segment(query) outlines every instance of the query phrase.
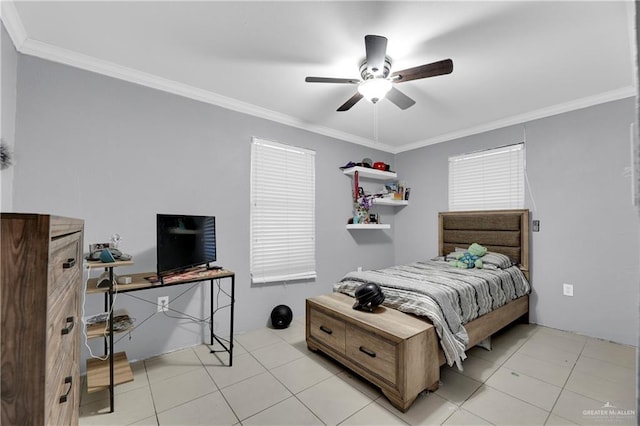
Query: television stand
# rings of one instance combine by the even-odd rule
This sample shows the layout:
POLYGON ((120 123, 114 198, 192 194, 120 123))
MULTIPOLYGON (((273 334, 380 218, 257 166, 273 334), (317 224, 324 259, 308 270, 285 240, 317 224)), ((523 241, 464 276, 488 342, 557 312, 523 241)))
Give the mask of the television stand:
MULTIPOLYGON (((231 367, 233 362, 233 342, 235 294, 235 273, 225 269, 211 270, 202 267, 198 269, 163 277, 159 277, 153 272, 130 274, 131 282, 127 284, 120 284, 106 288, 97 286, 99 278, 90 278, 87 283, 87 294, 96 293, 105 294, 105 311, 110 306, 117 288, 117 294, 199 282, 209 282, 210 294, 210 310, 209 314, 210 345, 214 346, 214 342, 218 342, 224 350, 216 350, 210 349, 210 353, 219 352, 227 352, 229 356, 228 366, 231 367), (228 279, 230 286, 230 302, 227 306, 230 310, 229 338, 228 342, 214 333, 214 313, 219 307, 214 305, 214 282, 221 284, 222 279, 228 279)), ((105 374, 109 379, 105 384, 110 390, 110 412, 114 412, 113 388, 116 383, 111 374, 105 374)), ((115 266, 134 264, 130 262, 102 263, 96 262, 92 263, 92 267, 106 267, 111 269, 115 266)), ((113 348, 113 335, 115 331, 113 325, 112 315, 110 315, 108 326, 109 348, 113 348)), ((108 373, 114 370, 113 363, 107 367, 108 373)), ((131 371, 125 356, 123 363, 131 371)), ((104 335, 102 330, 96 337, 104 335)))

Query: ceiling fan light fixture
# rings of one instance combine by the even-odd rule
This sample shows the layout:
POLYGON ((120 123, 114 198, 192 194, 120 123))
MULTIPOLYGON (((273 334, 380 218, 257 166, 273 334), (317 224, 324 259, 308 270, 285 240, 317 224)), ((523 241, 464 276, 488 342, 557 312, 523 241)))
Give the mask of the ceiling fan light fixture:
POLYGON ((357 92, 337 108, 336 112, 344 112, 350 109, 364 97, 373 104, 386 97, 401 110, 405 110, 415 104, 416 102, 401 91, 391 85, 399 83, 447 74, 453 72, 453 62, 451 58, 390 73, 392 61, 386 54, 387 38, 377 35, 365 35, 365 42, 366 57, 361 62, 359 67, 361 80, 346 78, 316 77, 306 77, 305 82, 313 83, 358 84, 357 92))
POLYGON ((387 93, 391 90, 392 84, 389 80, 382 78, 372 78, 365 80, 358 85, 358 91, 365 98, 374 104, 385 97, 387 93))

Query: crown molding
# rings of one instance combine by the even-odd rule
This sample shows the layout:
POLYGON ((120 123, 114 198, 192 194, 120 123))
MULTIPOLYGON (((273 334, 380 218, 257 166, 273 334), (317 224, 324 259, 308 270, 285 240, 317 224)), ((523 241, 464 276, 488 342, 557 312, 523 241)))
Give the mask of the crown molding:
POLYGON ((636 87, 628 86, 622 88, 567 102, 536 110, 518 115, 449 133, 432 138, 401 146, 402 147, 394 147, 393 154, 409 151, 427 146, 502 128, 556 115, 605 103, 632 97, 636 96, 636 87))
POLYGON ((26 32, 13 1, 6 1, 2 0, 0 8, 0 17, 14 45, 19 52, 27 38, 26 32))
POLYGON ((6 2, 11 5, 7 9, 11 18, 13 34, 12 39, 16 48, 20 53, 63 64, 162 91, 170 93, 227 109, 257 117, 326 136, 391 153, 394 147, 324 126, 313 125, 297 118, 198 88, 110 62, 62 48, 26 37, 24 29, 12 3, 6 2))

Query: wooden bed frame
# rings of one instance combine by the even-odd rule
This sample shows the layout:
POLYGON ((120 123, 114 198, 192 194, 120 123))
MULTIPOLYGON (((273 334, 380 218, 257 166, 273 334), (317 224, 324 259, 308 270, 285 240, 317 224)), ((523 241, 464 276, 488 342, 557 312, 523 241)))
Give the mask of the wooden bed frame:
MULTIPOLYGON (((466 247, 474 242, 483 245, 490 251, 504 254, 510 257, 519 267, 523 272, 526 278, 530 281, 529 260, 529 210, 500 210, 494 211, 439 212, 439 256, 455 251, 455 247, 466 247)), ((526 315, 528 323, 529 299, 528 295, 511 302, 494 311, 465 324, 469 339, 468 349, 474 346, 515 320, 526 315)))
MULTIPOLYGON (((381 306, 371 314, 351 309, 353 299, 343 294, 333 294, 306 299, 306 339, 308 348, 313 351, 320 350, 378 386, 394 406, 402 411, 406 411, 421 391, 437 389, 439 384, 439 367, 445 363, 444 354, 437 343, 438 339, 434 328, 428 320, 381 306)), ((529 210, 501 210, 496 211, 443 212, 439 214, 439 256, 454 251, 456 247, 466 247, 475 241, 492 251, 504 254, 515 260, 525 275, 529 279, 529 210)), ((469 349, 515 320, 522 318, 528 321, 529 297, 523 296, 465 325, 469 338, 469 349)))

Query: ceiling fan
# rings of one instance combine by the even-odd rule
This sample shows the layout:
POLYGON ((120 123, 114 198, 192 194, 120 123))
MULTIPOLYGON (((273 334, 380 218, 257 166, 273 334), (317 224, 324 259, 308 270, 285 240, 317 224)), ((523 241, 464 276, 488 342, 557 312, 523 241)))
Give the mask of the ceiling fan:
POLYGON ((358 91, 342 105, 336 111, 347 111, 364 97, 374 104, 386 96, 389 100, 401 109, 406 109, 414 105, 415 101, 393 86, 393 84, 452 73, 453 69, 453 63, 451 59, 447 59, 403 70, 390 73, 392 63, 390 58, 386 56, 387 38, 377 35, 365 35, 365 42, 366 56, 360 66, 360 72, 362 79, 319 77, 306 77, 304 81, 312 83, 326 83, 353 84, 358 85, 358 91))

